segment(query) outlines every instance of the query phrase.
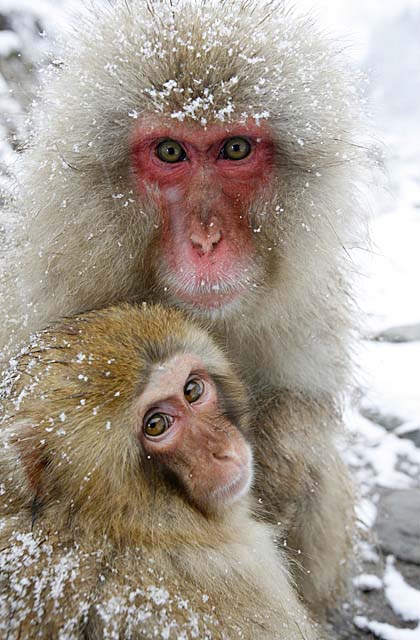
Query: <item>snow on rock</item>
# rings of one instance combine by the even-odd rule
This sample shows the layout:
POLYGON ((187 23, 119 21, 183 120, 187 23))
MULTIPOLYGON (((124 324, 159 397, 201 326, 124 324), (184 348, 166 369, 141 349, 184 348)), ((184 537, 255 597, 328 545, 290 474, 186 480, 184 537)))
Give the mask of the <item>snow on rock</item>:
POLYGON ((408 584, 406 582, 398 571, 396 570, 393 557, 389 556, 387 559, 386 571, 384 576, 385 594, 392 608, 403 620, 410 621, 420 621, 420 590, 415 589, 408 584))
POLYGON ((419 474, 420 468, 420 451, 411 440, 402 439, 392 433, 388 433, 386 429, 365 418, 357 412, 349 412, 346 420, 352 439, 351 447, 344 452, 344 457, 353 469, 360 483, 362 494, 369 493, 374 486, 404 489, 419 486, 420 478, 419 474))
POLYGON ((353 580, 353 585, 358 589, 365 591, 370 591, 379 589, 383 588, 383 581, 379 577, 374 574, 363 574, 356 576, 353 580))
POLYGON ((389 624, 374 621, 370 621, 364 616, 357 616, 354 620, 355 625, 360 629, 365 631, 369 631, 382 640, 420 640, 420 625, 414 629, 409 629, 397 628, 389 624))
MULTIPOLYGON (((397 419, 395 427, 408 423, 420 426, 420 341, 412 343, 403 343, 399 344, 387 343, 365 342, 360 352, 359 360, 360 368, 363 372, 365 392, 361 405, 365 409, 382 416, 397 419)), ((419 252, 419 269, 416 277, 420 279, 420 249, 419 252)), ((418 244, 420 237, 420 225, 419 224, 417 240, 418 244)), ((419 290, 418 301, 420 306, 420 288, 419 290)))
MULTIPOLYGON (((394 557, 390 556, 387 559, 386 568, 383 581, 385 588, 385 595, 393 611, 403 620, 409 622, 420 622, 420 591, 410 586, 403 578, 394 566, 394 557)), ((413 628, 399 628, 386 623, 370 620, 364 616, 355 616, 354 623, 359 629, 372 632, 374 635, 383 640, 420 640, 420 624, 413 628)))

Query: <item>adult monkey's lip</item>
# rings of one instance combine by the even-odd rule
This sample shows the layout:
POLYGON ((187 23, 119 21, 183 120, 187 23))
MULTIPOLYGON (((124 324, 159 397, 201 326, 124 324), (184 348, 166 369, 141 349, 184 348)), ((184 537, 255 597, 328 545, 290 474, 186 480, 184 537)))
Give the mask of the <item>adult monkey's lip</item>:
POLYGON ((205 310, 220 309, 234 303, 258 287, 260 279, 260 272, 252 265, 240 265, 229 270, 221 269, 217 265, 209 272, 202 268, 197 268, 191 264, 175 272, 166 268, 161 276, 165 291, 170 297, 174 303, 178 302, 196 306, 205 310))

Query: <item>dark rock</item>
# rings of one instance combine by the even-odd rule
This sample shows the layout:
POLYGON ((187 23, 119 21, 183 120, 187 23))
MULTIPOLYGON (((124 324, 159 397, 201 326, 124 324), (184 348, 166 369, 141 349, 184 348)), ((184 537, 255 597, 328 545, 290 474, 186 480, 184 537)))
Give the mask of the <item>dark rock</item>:
POLYGON ((395 433, 398 437, 411 440, 416 446, 420 448, 420 425, 413 427, 406 431, 403 429, 399 433, 398 428, 404 426, 404 420, 401 418, 395 415, 383 413, 379 408, 368 405, 363 406, 363 400, 359 408, 359 410, 361 415, 371 421, 385 428, 388 432, 395 433))
POLYGON ((420 448, 420 426, 417 427, 406 432, 398 433, 397 434, 399 437, 411 440, 416 446, 420 448))
POLYGON ((378 516, 374 526, 379 545, 384 552, 392 554, 399 559, 420 565, 420 490, 398 490, 392 491, 384 496, 379 503, 378 516))
POLYGON ((11 25, 10 21, 9 16, 5 15, 2 13, 0 15, 0 31, 6 30, 10 30, 11 29, 11 25))
POLYGON ((392 432, 397 428, 404 424, 404 420, 397 416, 383 413, 380 409, 370 406, 364 406, 362 403, 359 409, 362 416, 375 423, 385 428, 387 431, 392 432))
POLYGON ((381 332, 371 338, 376 341, 379 341, 395 343, 419 341, 420 339, 420 323, 415 324, 395 327, 390 328, 381 332))

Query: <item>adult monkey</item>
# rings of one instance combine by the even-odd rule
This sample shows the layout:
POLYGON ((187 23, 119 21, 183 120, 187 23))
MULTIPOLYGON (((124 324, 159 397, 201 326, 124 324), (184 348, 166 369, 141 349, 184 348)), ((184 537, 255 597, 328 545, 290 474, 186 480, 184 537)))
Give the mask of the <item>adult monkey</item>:
POLYGON ((12 318, 27 314, 24 330, 3 323, 13 341, 57 318, 122 301, 166 301, 186 309, 224 339, 230 355, 247 378, 261 426, 256 438, 257 492, 269 517, 287 528, 290 557, 296 561, 295 578, 306 601, 319 616, 339 592, 351 538, 353 511, 350 482, 333 443, 340 416, 338 399, 348 381, 347 341, 350 323, 347 249, 357 207, 352 192, 355 159, 359 153, 352 134, 356 102, 338 53, 328 50, 310 21, 294 16, 281 4, 249 2, 168 2, 119 2, 94 14, 69 47, 67 63, 57 69, 35 114, 41 113, 30 149, 23 155, 18 202, 24 217, 24 238, 14 286, 7 286, 12 318))

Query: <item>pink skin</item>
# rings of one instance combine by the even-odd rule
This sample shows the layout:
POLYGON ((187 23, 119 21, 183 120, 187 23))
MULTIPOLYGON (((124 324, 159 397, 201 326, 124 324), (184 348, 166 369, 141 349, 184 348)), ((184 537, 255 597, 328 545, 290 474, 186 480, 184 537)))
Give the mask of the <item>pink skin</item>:
POLYGON ((249 205, 263 188, 269 188, 273 171, 274 146, 267 128, 252 121, 225 126, 213 124, 205 129, 197 124, 167 122, 151 118, 141 120, 133 138, 133 161, 141 193, 153 193, 158 208, 162 213, 162 232, 161 237, 162 273, 176 299, 197 304, 205 308, 219 307, 233 300, 245 289, 253 270, 254 247, 252 233, 248 223, 249 205), (244 137, 251 145, 251 154, 240 160, 225 159, 219 155, 227 140, 233 137, 244 137), (187 156, 185 160, 174 163, 163 162, 157 155, 157 146, 165 139, 174 140, 182 146, 187 156))
POLYGON ((192 500, 201 508, 208 509, 223 507, 241 498, 248 490, 252 482, 252 456, 251 449, 238 429, 220 414, 216 387, 198 358, 190 355, 176 356, 161 366, 155 368, 145 390, 139 399, 136 409, 139 420, 139 438, 146 453, 174 472, 192 500), (145 433, 144 425, 148 417, 156 413, 162 413, 170 416, 171 425, 161 436, 150 436, 145 433), (204 385, 204 392, 198 400, 190 404, 186 399, 184 393, 185 383, 191 379, 200 379, 204 385))

